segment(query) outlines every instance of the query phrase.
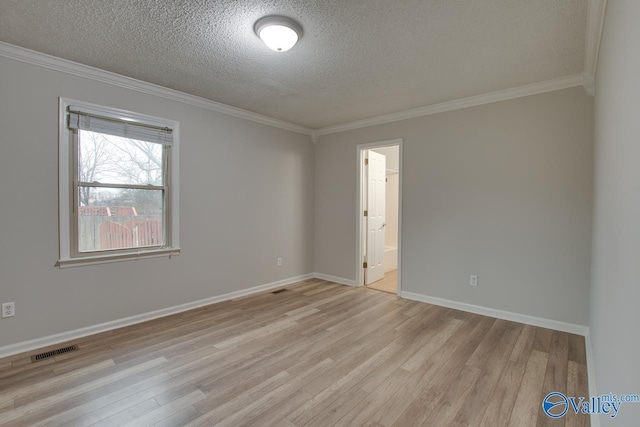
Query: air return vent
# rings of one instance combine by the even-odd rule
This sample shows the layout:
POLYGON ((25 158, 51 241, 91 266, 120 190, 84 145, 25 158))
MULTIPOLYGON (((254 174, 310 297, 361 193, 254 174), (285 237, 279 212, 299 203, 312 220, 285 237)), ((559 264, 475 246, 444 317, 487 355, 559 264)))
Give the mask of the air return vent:
POLYGON ((283 289, 279 289, 271 292, 273 294, 278 294, 286 291, 289 289, 284 288, 283 289))
POLYGON ((32 362, 35 362, 47 359, 53 357, 57 355, 64 354, 73 351, 78 350, 77 345, 72 345, 66 347, 57 349, 42 353, 31 356, 32 362))

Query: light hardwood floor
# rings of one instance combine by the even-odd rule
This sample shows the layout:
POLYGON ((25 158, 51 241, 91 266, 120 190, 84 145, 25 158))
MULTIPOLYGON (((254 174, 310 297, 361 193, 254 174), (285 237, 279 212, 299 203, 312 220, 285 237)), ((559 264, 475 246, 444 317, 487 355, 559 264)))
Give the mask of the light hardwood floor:
POLYGON ((373 289, 393 294, 397 294, 397 269, 385 273, 384 278, 373 283, 367 286, 367 288, 373 289))
POLYGON ((269 292, 229 301, 75 341, 80 350, 37 363, 30 362, 29 353, 0 360, 0 426, 144 426, 212 425, 281 426, 480 426, 589 425, 587 416, 568 414, 564 419, 552 420, 541 412, 541 399, 549 391, 561 391, 577 396, 587 396, 586 364, 583 337, 572 335, 402 299, 386 293, 342 286, 319 280, 311 280, 287 287, 287 291, 275 294, 269 292))

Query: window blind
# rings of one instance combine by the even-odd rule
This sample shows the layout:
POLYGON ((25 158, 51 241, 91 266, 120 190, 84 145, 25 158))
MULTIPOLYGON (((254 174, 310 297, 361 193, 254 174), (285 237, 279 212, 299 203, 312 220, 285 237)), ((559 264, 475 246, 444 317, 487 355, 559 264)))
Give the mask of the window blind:
POLYGON ((173 142, 173 131, 169 128, 127 121, 119 119, 81 112, 70 108, 68 118, 68 128, 107 134, 120 137, 151 142, 170 146, 173 142))

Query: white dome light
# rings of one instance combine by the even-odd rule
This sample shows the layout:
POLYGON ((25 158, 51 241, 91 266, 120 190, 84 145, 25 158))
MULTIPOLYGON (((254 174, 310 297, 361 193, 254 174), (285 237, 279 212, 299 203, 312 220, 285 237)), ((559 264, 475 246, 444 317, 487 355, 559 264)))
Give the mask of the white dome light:
POLYGON ((270 49, 279 52, 284 52, 292 48, 296 43, 302 34, 302 29, 298 23, 289 18, 281 16, 268 16, 260 19, 255 23, 254 31, 270 49))

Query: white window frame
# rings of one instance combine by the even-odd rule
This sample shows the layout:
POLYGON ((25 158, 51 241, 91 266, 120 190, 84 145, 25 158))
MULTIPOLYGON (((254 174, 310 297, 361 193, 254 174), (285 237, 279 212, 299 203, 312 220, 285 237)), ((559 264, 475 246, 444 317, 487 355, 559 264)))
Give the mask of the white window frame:
POLYGON ((58 266, 61 268, 155 257, 170 257, 180 253, 179 230, 179 122, 128 111, 60 97, 59 102, 59 253, 58 266), (173 138, 167 167, 168 177, 166 181, 168 188, 165 193, 165 244, 161 247, 123 249, 104 252, 78 253, 75 249, 76 229, 74 185, 75 172, 71 169, 75 166, 76 149, 73 142, 73 133, 68 126, 68 106, 86 113, 136 123, 168 128, 172 129, 173 138))

